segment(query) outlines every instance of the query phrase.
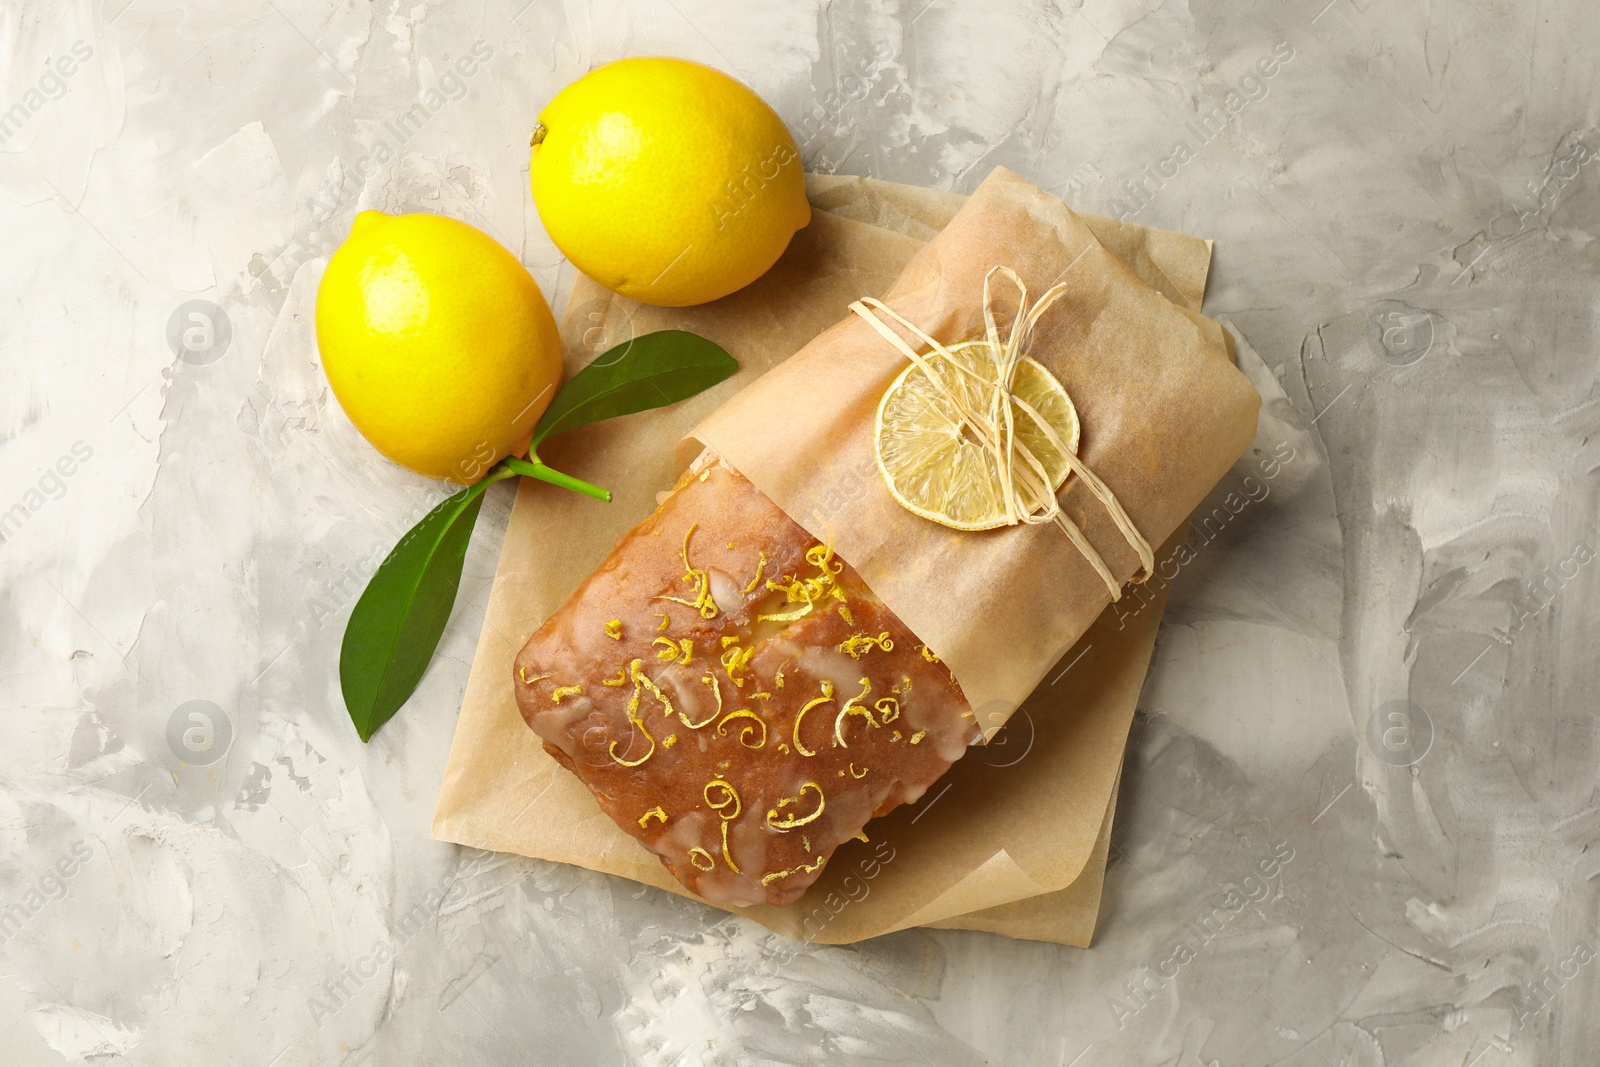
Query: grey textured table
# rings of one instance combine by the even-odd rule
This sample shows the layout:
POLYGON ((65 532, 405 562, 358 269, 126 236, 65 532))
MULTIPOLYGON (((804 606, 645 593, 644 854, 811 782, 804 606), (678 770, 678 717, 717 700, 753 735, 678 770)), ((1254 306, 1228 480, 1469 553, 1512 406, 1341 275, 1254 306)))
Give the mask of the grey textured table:
POLYGON ((1368 0, 790 3, 725 0, 203 3, 12 0, 0 14, 0 218, 6 238, 0 438, 0 1061, 19 1064, 698 1063, 1481 1065, 1596 1062, 1596 776, 1596 346, 1600 27, 1585 0, 1368 0), (541 103, 593 63, 652 52, 685 55, 739 74, 776 105, 802 142, 808 167, 966 191, 1002 163, 1085 209, 1210 236, 1218 242, 1207 310, 1234 330, 1265 398, 1261 438, 1281 463, 1232 474, 1177 586, 1133 732, 1098 940, 1088 952, 969 933, 910 931, 849 948, 793 948, 756 927, 618 880, 514 857, 470 855, 428 839, 427 829, 510 498, 493 490, 451 629, 412 707, 367 747, 346 722, 335 683, 338 635, 364 575, 441 488, 380 461, 343 419, 316 365, 311 312, 320 268, 360 207, 445 212, 485 228, 516 250, 559 306, 573 274, 544 236, 526 190, 527 130, 541 103))

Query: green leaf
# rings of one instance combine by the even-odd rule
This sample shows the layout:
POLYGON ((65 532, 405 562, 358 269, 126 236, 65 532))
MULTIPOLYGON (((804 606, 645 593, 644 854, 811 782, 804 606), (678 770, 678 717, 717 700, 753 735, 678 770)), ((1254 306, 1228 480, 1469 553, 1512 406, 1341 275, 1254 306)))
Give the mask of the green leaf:
POLYGON ((638 336, 605 352, 578 373, 561 389, 536 427, 529 451, 535 451, 546 438, 591 423, 672 404, 695 395, 729 377, 739 368, 737 362, 717 344, 685 330, 664 330, 638 336))
POLYGON ((416 689, 439 642, 458 591, 467 548, 487 485, 522 473, 605 501, 611 493, 543 465, 533 451, 546 437, 594 422, 676 403, 728 378, 739 366, 721 347, 689 332, 672 330, 647 334, 607 351, 576 375, 559 392, 535 430, 528 460, 509 458, 492 468, 482 481, 447 498, 406 534, 378 568, 355 606, 344 634, 340 657, 341 690, 351 719, 364 743, 395 714, 416 689))
POLYGON ((393 716, 415 690, 439 642, 454 603, 473 527, 481 508, 483 491, 492 483, 514 475, 510 469, 496 465, 482 481, 455 494, 437 506, 402 538, 376 571, 355 606, 345 631, 340 656, 340 683, 346 707, 363 743, 393 716))

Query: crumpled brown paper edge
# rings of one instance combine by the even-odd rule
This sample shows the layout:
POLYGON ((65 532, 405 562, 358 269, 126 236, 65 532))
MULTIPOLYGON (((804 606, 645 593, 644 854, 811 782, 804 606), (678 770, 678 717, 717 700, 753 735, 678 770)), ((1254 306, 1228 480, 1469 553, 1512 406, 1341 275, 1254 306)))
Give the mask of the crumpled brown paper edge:
MULTIPOLYGON (((654 859, 610 822, 579 783, 545 756, 516 713, 507 666, 522 642, 567 591, 602 558, 617 535, 648 511, 654 490, 671 482, 671 470, 646 477, 650 490, 618 495, 629 514, 623 527, 581 543, 592 556, 567 563, 565 583, 548 576, 534 582, 547 611, 519 611, 511 589, 526 577, 507 574, 507 558, 546 532, 539 520, 572 501, 528 481, 520 487, 437 810, 433 836, 473 846, 556 859, 628 877, 688 896, 654 859), (566 832, 530 835, 525 828, 554 821, 566 832)), ((930 895, 922 885, 919 905, 886 923, 882 905, 854 895, 864 890, 879 901, 901 894, 918 864, 874 862, 872 849, 840 850, 837 879, 857 871, 855 887, 821 884, 791 909, 733 909, 782 932, 828 943, 848 942, 912 925, 950 925, 1072 944, 1088 944, 1097 913, 1120 757, 1163 605, 1147 603, 1125 636, 1136 638, 1122 653, 1122 689, 1106 700, 1117 712, 1100 714, 1094 743, 1074 745, 1078 754, 1111 753, 1102 763, 1097 803, 1079 805, 1071 835, 1090 844, 1071 872, 1056 866, 1040 881, 1005 853, 997 853, 930 895), (859 873, 862 861, 873 862, 870 882, 859 873)), ((930 227, 960 204, 962 197, 859 179, 818 179, 814 190, 839 221, 871 213, 879 222, 890 209, 930 227)), ((1203 293, 1209 243, 1097 219, 1122 245, 1140 249, 1139 233, 1148 233, 1149 257, 1174 262, 1170 248, 1185 249, 1200 269, 1167 269, 1149 281, 1196 305, 1203 293)), ((646 442, 624 427, 593 427, 599 440, 568 443, 557 465, 604 483, 607 464, 585 465, 597 450, 634 468, 646 442)), ((691 328, 717 339, 738 312, 738 297, 684 312, 629 306, 637 333, 659 328, 691 328)), ((890 824, 898 816, 912 826, 928 811, 926 829, 963 818, 924 804, 874 822, 875 848, 914 852, 922 845, 890 824)), ((579 279, 562 333, 570 340, 624 302, 579 279)), ((759 372, 785 357, 808 338, 779 333, 762 352, 740 352, 748 371, 759 372)), ((983 775, 1004 771, 968 757, 935 788, 979 787, 983 775)), ((839 243, 866 242, 882 250, 888 234, 848 223, 839 243)), ((569 371, 585 363, 593 352, 570 352, 569 371)), ((1095 673, 1089 660, 1069 671, 1086 679, 1095 673)), ((693 414, 679 415, 680 433, 692 424, 693 414)), ((1051 715, 1052 724, 1090 717, 1051 715)), ((902 262, 914 246, 898 244, 902 262)), ((879 285, 893 273, 878 271, 879 285)), ((1095 644, 1091 633, 1079 648, 1095 644)))
MULTIPOLYGON (((968 198, 959 194, 859 177, 807 174, 807 190, 814 207, 909 236, 925 243, 942 230, 968 198)), ((1100 243, 1126 263, 1140 279, 1179 306, 1198 313, 1201 307, 1209 273, 1212 242, 1179 233, 1136 225, 1109 218, 1079 212, 1078 216, 1100 243), (1197 242, 1204 247, 1204 256, 1197 254, 1197 242)))

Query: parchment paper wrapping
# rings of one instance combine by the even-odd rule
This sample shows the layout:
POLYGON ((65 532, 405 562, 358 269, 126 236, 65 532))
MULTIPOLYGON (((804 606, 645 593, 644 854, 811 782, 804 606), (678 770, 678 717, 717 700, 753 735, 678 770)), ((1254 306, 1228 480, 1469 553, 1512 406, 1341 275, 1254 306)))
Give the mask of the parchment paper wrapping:
MULTIPOLYGON (((630 332, 686 328, 718 341, 740 360, 741 371, 720 387, 669 410, 644 413, 566 434, 542 450, 550 463, 614 490, 609 508, 527 479, 522 481, 505 539, 434 820, 436 839, 571 863, 687 895, 654 858, 604 816, 584 786, 545 755, 515 707, 509 665, 518 649, 677 477, 674 448, 697 421, 839 319, 851 299, 884 293, 919 248, 950 221, 965 197, 860 178, 809 177, 814 216, 773 270, 752 286, 712 305, 683 309, 642 307, 578 278, 563 323, 569 374, 630 332)), ((1088 945, 1097 919, 1123 748, 1164 605, 1165 590, 1123 619, 1104 613, 991 745, 973 749, 922 802, 871 823, 871 844, 847 843, 803 900, 787 909, 729 908, 782 933, 826 943, 848 943, 917 924, 977 929, 1073 945, 1088 945)), ((1084 216, 1084 223, 1150 285, 1190 310, 1200 307, 1211 249, 1200 239, 1084 216)))
MULTIPOLYGON (((979 532, 954 530, 907 512, 874 476, 874 415, 885 390, 906 365, 905 356, 857 316, 849 315, 698 425, 693 437, 709 445, 802 526, 851 564, 879 598, 949 666, 987 734, 997 730, 1111 601, 1109 592, 1084 555, 1052 525, 1019 526, 979 532)), ((1083 425, 1079 456, 1106 483, 1153 546, 1175 531, 1254 439, 1260 396, 1229 359, 1221 331, 1146 285, 1062 202, 1003 168, 996 168, 944 229, 910 260, 884 301, 931 336, 950 344, 982 336, 984 276, 995 265, 1011 267, 1035 296, 1061 282, 1067 291, 1036 326, 1027 352, 1066 385, 1083 425)), ((1063 507, 1120 580, 1135 574, 1139 559, 1097 499, 1075 478, 1062 495, 1063 507)))

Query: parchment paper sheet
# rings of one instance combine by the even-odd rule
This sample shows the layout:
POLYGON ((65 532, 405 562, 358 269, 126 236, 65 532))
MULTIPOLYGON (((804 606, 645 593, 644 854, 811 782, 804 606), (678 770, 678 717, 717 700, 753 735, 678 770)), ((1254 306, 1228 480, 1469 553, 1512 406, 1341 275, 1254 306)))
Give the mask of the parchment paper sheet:
MULTIPOLYGON (((516 709, 508 666, 523 643, 676 478, 675 447, 699 419, 838 320, 851 299, 884 293, 918 248, 946 224, 965 199, 952 194, 855 178, 810 177, 808 185, 817 212, 773 270, 752 286, 712 305, 685 309, 642 307, 578 278, 563 323, 569 374, 632 331, 687 328, 722 343, 742 364, 732 380, 681 405, 586 428, 550 442, 543 455, 551 464, 614 490, 609 507, 523 479, 505 539, 434 820, 436 839, 571 863, 687 895, 656 860, 603 815, 586 789, 544 753, 516 709)), ((791 908, 729 908, 787 935, 841 944, 916 925, 961 927, 1074 945, 1088 945, 1097 917, 1123 748, 1164 605, 1164 590, 1121 624, 1111 611, 1099 618, 996 740, 969 753, 921 803, 869 824, 871 842, 846 844, 808 895, 791 908)), ((1084 216, 1085 223, 1149 284, 1189 309, 1199 308, 1209 262, 1210 244, 1199 239, 1084 216)))

